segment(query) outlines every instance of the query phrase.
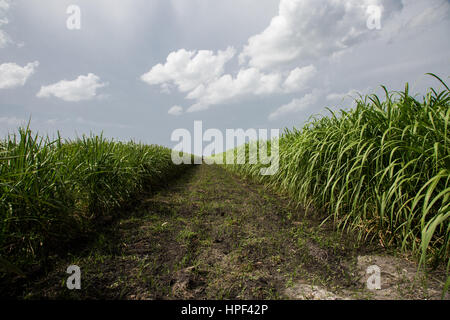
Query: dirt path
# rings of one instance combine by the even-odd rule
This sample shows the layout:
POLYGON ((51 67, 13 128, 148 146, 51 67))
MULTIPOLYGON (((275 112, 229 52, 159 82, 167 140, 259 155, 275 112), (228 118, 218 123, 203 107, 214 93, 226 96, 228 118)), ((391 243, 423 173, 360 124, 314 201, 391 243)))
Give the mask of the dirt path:
POLYGON ((54 270, 25 289, 23 297, 27 298, 122 299, 326 299, 363 298, 439 298, 441 293, 437 288, 442 285, 435 279, 427 283, 431 290, 425 291, 411 284, 412 264, 403 259, 388 256, 379 248, 355 247, 355 241, 349 237, 341 238, 330 225, 319 227, 319 221, 304 216, 303 210, 289 205, 288 200, 272 194, 262 187, 239 179, 217 166, 202 165, 193 169, 167 189, 151 196, 143 197, 139 207, 99 236, 95 244, 84 251, 58 262, 54 270), (366 289, 366 266, 376 263, 381 266, 382 290, 372 291, 366 289), (65 271, 70 263, 80 266, 82 274, 82 289, 70 291, 66 287, 64 281, 68 276, 65 271))

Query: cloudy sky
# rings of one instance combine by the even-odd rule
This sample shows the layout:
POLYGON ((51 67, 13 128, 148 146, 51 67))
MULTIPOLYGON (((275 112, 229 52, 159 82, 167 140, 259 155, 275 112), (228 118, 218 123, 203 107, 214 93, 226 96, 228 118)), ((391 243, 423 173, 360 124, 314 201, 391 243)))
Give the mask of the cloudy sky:
POLYGON ((172 130, 179 128, 192 129, 194 120, 203 120, 203 128, 279 128, 301 126, 310 116, 326 112, 326 107, 337 109, 351 106, 351 96, 359 92, 363 94, 377 92, 382 84, 393 90, 401 90, 408 81, 415 92, 422 93, 430 86, 440 87, 436 81, 424 74, 431 71, 447 80, 450 73, 450 1, 445 0, 102 0, 0 0, 0 133, 3 137, 31 118, 31 127, 41 133, 53 134, 58 130, 67 138, 92 132, 123 140, 131 139, 173 147, 175 143, 170 141, 172 130), (80 11, 79 30, 77 26, 77 7, 80 11))

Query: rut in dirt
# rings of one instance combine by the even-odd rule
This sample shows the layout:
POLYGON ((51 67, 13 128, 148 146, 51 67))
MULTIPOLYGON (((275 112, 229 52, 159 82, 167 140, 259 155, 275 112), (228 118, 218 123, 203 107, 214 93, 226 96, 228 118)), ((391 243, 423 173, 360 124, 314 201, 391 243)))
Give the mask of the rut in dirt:
POLYGON ((71 255, 44 278, 24 290, 24 297, 86 299, 309 299, 371 298, 364 291, 364 281, 357 277, 355 266, 360 256, 368 252, 369 247, 357 247, 357 242, 350 237, 337 233, 331 224, 320 225, 323 219, 318 212, 310 212, 306 215, 302 208, 291 205, 288 199, 274 194, 262 186, 238 178, 218 166, 201 165, 193 168, 169 187, 153 195, 143 196, 138 207, 99 236, 95 244, 80 254, 71 255), (65 270, 69 264, 79 265, 82 271, 82 290, 69 291, 64 284, 65 270))
POLYGON ((239 179, 219 166, 200 165, 195 167, 168 188, 150 196, 144 197, 139 205, 129 218, 120 221, 99 237, 94 246, 82 254, 72 256, 70 263, 79 265, 83 273, 83 292, 70 292, 61 286, 63 266, 28 291, 27 296, 85 298, 134 299, 270 299, 287 298, 286 289, 298 282, 345 288, 357 286, 343 262, 356 250, 330 228, 319 226, 320 219, 306 218, 302 209, 290 205, 288 199, 276 196, 261 186, 239 179))

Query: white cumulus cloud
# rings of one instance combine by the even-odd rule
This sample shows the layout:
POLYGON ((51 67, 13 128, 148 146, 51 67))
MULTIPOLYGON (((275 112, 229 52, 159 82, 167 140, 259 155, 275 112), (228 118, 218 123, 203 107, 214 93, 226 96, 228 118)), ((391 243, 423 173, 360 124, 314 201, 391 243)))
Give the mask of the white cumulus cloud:
MULTIPOLYGON (((189 51, 182 49, 173 52, 168 55, 165 63, 157 64, 149 71, 141 76, 142 80, 150 85, 160 85, 162 93, 169 93, 174 89, 186 94, 185 99, 193 100, 185 112, 195 112, 209 109, 211 106, 242 102, 246 99, 265 96, 292 94, 303 94, 314 88, 329 88, 329 65, 365 47, 361 44, 370 45, 369 41, 380 44, 399 35, 414 32, 431 25, 429 17, 438 22, 448 17, 450 3, 445 0, 280 0, 278 12, 265 29, 249 38, 242 51, 237 54, 239 61, 239 70, 231 72, 225 70, 226 65, 237 53, 233 47, 217 52, 207 50, 189 51)), ((303 108, 317 98, 317 91, 312 92, 277 109, 270 115, 272 119, 303 108)), ((332 93, 325 97, 328 101, 342 99, 346 93, 332 93)))
POLYGON ((25 85, 26 82, 30 76, 34 73, 36 68, 39 66, 39 62, 35 61, 27 64, 26 66, 22 67, 14 63, 5 63, 0 65, 0 89, 7 89, 14 88, 25 85))
POLYGON ((355 99, 358 95, 358 91, 354 89, 352 89, 345 93, 331 93, 326 96, 326 98, 328 101, 332 101, 343 100, 347 98, 355 99))
POLYGON ((179 116, 183 114, 183 108, 180 106, 173 106, 173 107, 169 109, 168 114, 176 116, 179 116))
POLYGON ((262 32, 249 38, 248 42, 240 56, 240 62, 243 63, 248 60, 249 65, 262 69, 277 66, 303 59, 316 59, 324 56, 328 56, 346 49, 375 35, 367 26, 367 21, 369 17, 368 6, 375 5, 382 9, 390 8, 390 12, 401 8, 401 2, 389 0, 334 0, 330 1, 320 0, 281 0, 278 15, 272 19, 269 26, 262 32))
MULTIPOLYGON (((161 93, 170 93, 171 86, 175 86, 181 92, 186 93, 186 99, 195 100, 194 104, 188 108, 186 112, 194 112, 208 109, 212 105, 233 102, 243 97, 299 92, 307 87, 307 82, 313 78, 318 70, 312 65, 301 67, 285 72, 263 72, 257 68, 241 68, 236 75, 224 74, 225 65, 235 54, 235 50, 230 47, 225 50, 216 52, 203 50, 199 51, 187 51, 183 49, 170 53, 167 58, 165 64, 157 64, 148 72, 141 76, 141 80, 150 85, 161 85, 161 93)), ((170 108, 169 114, 178 114, 182 112, 178 106, 170 108)))
POLYGON ((235 54, 235 49, 230 47, 223 51, 219 51, 215 55, 213 51, 206 50, 194 51, 188 51, 183 49, 170 53, 167 58, 165 64, 157 64, 148 72, 141 76, 141 80, 151 85, 162 85, 162 90, 167 91, 167 84, 175 84, 181 92, 187 92, 192 90, 202 84, 210 81, 223 74, 225 65, 235 54))
POLYGON ((65 80, 60 81, 54 84, 46 86, 42 86, 40 90, 37 94, 37 97, 42 98, 46 98, 52 96, 59 98, 65 101, 72 102, 76 102, 84 100, 89 100, 94 99, 97 95, 97 90, 108 85, 107 83, 102 83, 99 77, 92 73, 90 73, 86 76, 81 75, 76 79, 71 81, 65 80))
POLYGON ((262 73, 256 68, 241 69, 234 78, 229 74, 224 75, 207 85, 202 85, 188 95, 188 98, 197 100, 198 101, 187 110, 189 112, 204 110, 210 108, 208 106, 229 102, 240 97, 251 94, 256 95, 266 95, 281 91, 280 87, 282 78, 279 74, 266 74, 262 73))
POLYGON ((289 103, 282 106, 277 109, 269 115, 269 120, 274 120, 279 118, 288 114, 295 113, 306 110, 312 106, 318 101, 321 94, 319 90, 314 90, 314 91, 305 95, 299 99, 294 99, 289 103))
POLYGON ((305 67, 292 70, 285 75, 279 72, 265 73, 256 68, 242 68, 234 78, 231 74, 227 74, 206 85, 201 85, 187 95, 187 99, 197 99, 196 103, 191 106, 187 111, 192 112, 204 110, 208 109, 212 105, 222 104, 232 102, 243 97, 256 96, 266 96, 274 94, 279 94, 300 92, 306 88, 309 81, 316 75, 317 71, 314 66, 310 65, 305 67))
POLYGON ((300 91, 306 87, 311 79, 317 74, 317 70, 314 65, 310 65, 302 68, 296 68, 292 70, 287 78, 284 83, 284 88, 287 93, 296 92, 300 91))

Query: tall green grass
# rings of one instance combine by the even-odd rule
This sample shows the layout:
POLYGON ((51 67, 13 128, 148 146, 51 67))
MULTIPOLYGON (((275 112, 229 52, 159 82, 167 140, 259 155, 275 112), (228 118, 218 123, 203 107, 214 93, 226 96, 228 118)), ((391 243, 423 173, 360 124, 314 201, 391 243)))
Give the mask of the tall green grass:
POLYGON ((301 205, 324 209, 339 228, 356 232, 360 240, 381 242, 385 247, 395 247, 414 253, 420 260, 421 265, 428 263, 435 265, 443 262, 449 265, 450 203, 450 138, 449 134, 450 98, 448 87, 438 78, 444 88, 440 93, 431 88, 421 99, 411 96, 407 84, 404 92, 389 92, 384 86, 385 96, 383 102, 376 94, 356 99, 356 106, 349 111, 331 112, 328 117, 314 117, 301 129, 286 130, 280 138, 280 168, 277 174, 268 177, 260 175, 261 164, 227 165, 227 168, 242 175, 251 177, 273 188, 287 192, 301 205))
POLYGON ((27 128, 20 128, 17 134, 10 135, 0 142, 0 271, 12 271, 35 264, 45 263, 47 256, 52 252, 95 231, 97 227, 114 214, 116 209, 134 199, 139 192, 162 186, 188 167, 173 165, 171 158, 171 150, 160 146, 139 144, 133 142, 125 143, 106 140, 101 136, 84 137, 73 141, 65 141, 59 137, 53 140, 35 135, 27 128))

